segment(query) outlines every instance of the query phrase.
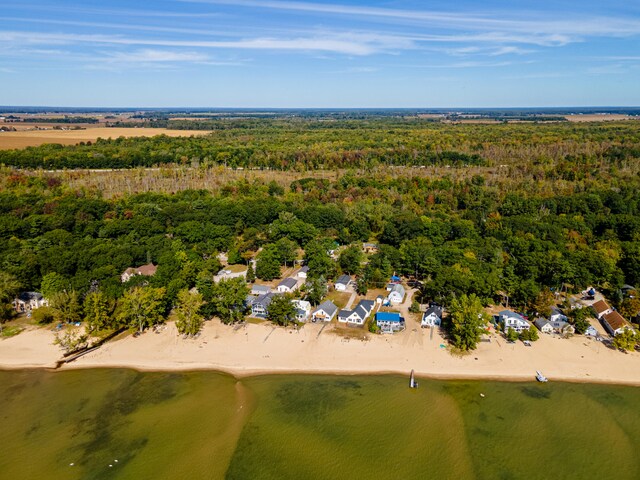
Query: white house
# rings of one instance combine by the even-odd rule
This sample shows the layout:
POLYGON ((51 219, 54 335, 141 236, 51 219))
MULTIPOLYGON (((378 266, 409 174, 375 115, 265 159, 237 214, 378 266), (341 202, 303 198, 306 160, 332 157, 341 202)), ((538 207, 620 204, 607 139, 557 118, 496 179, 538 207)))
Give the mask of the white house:
POLYGON ((278 284, 276 288, 277 292, 282 293, 290 293, 297 289, 297 280, 293 278, 289 277, 284 279, 278 284))
POLYGON ((619 334, 628 329, 633 329, 630 323, 616 311, 611 312, 603 316, 602 321, 603 325, 610 335, 614 336, 619 334))
POLYGON ((340 310, 338 314, 338 321, 342 323, 347 323, 353 325, 363 325, 373 309, 375 303, 370 300, 361 300, 356 307, 352 310, 340 310))
POLYGON ((403 317, 399 313, 395 312, 377 312, 376 315, 376 324, 380 329, 381 333, 393 333, 404 330, 405 326, 405 322, 403 317))
POLYGON ((34 310, 43 306, 48 306, 48 301, 44 298, 42 294, 38 292, 23 292, 18 295, 14 301, 14 308, 18 313, 28 312, 34 310))
POLYGON ((431 307, 426 310, 423 314, 421 322, 421 327, 430 327, 441 326, 442 320, 442 309, 438 307, 431 307))
POLYGON ((592 306, 592 308, 598 319, 601 320, 605 315, 609 314, 614 311, 613 310, 604 300, 599 300, 601 301, 595 302, 592 306))
POLYGON ((504 332, 507 332, 509 328, 511 328, 519 333, 530 328, 530 325, 528 321, 524 319, 521 315, 509 310, 504 310, 498 313, 500 321, 504 323, 504 332))
POLYGON ((331 300, 326 300, 317 307, 312 313, 312 320, 314 323, 318 321, 330 322, 335 316, 338 310, 337 306, 330 301, 331 300))
POLYGON ((258 317, 266 317, 268 314, 268 307, 272 300, 274 295, 273 293, 267 293, 256 298, 251 304, 252 315, 258 317))
POLYGON ((560 320, 554 321, 543 318, 539 318, 534 321, 535 326, 543 333, 551 334, 552 333, 556 333, 564 335, 571 334, 575 333, 575 329, 572 325, 565 321, 560 320))
POLYGON ((393 284, 393 285, 387 297, 388 301, 392 303, 398 304, 403 302, 405 295, 405 291, 404 287, 400 284, 393 284))
POLYGON ((305 321, 309 318, 311 311, 311 305, 308 301, 295 299, 292 302, 296 309, 296 320, 301 322, 305 321))
POLYGON ((597 337, 598 335, 596 328, 591 325, 587 328, 587 329, 584 334, 586 336, 590 336, 597 337))
POLYGON ((351 277, 347 275, 341 275, 337 280, 334 285, 335 290, 338 291, 346 291, 351 282, 351 277))
POLYGON ((308 275, 309 268, 308 266, 304 266, 298 270, 297 275, 298 277, 302 279, 306 279, 308 275))
POLYGON ((549 320, 552 322, 568 322, 568 319, 566 315, 560 309, 556 307, 552 307, 550 317, 549 315, 549 320))
POLYGON ((271 288, 267 286, 255 284, 253 284, 251 288, 251 295, 261 296, 262 295, 269 293, 271 293, 271 288))

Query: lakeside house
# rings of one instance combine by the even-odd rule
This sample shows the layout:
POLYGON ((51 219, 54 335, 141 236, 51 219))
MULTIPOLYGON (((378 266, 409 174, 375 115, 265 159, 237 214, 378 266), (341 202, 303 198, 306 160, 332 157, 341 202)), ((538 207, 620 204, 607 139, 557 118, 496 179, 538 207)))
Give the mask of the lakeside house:
POLYGON ((421 327, 425 328, 427 327, 431 328, 436 326, 440 327, 442 323, 442 318, 443 312, 440 307, 432 306, 425 311, 422 316, 421 323, 421 327))
POLYGON ((338 322, 359 326, 363 325, 373 309, 375 304, 375 302, 371 300, 361 300, 353 310, 340 310, 338 314, 338 322))
POLYGON ((564 335, 575 334, 575 328, 570 324, 566 321, 560 320, 554 320, 542 318, 539 318, 534 321, 535 326, 543 333, 551 334, 554 333, 564 335))
POLYGON ((401 331, 405 329, 405 321, 403 317, 401 317, 400 313, 394 312, 377 312, 375 318, 376 324, 380 330, 381 333, 393 333, 401 331))
POLYGON ((270 292, 259 296, 253 300, 250 306, 251 307, 252 315, 258 317, 266 318, 268 314, 268 307, 272 300, 275 294, 270 292))
POLYGON ((267 286, 255 284, 253 284, 251 288, 251 295, 259 296, 264 295, 268 293, 271 293, 271 288, 267 286))
POLYGON ((504 331, 505 333, 511 328, 519 333, 530 328, 529 322, 521 315, 517 313, 510 310, 504 310, 498 313, 499 321, 504 324, 504 331))
POLYGON ((348 275, 341 275, 337 280, 334 285, 335 290, 343 292, 347 290, 352 281, 351 277, 348 275))
POLYGON ((294 278, 289 277, 284 279, 278 284, 276 288, 277 292, 282 293, 290 293, 296 290, 298 281, 294 278))
POLYGON ((306 321, 309 317, 311 313, 311 305, 309 301, 295 299, 290 302, 295 306, 296 310, 296 320, 302 322, 306 321))
POLYGON ((595 327, 591 325, 590 325, 584 333, 585 336, 589 336, 596 337, 598 336, 598 333, 595 327))
POLYGON ((125 270, 121 275, 121 282, 124 283, 128 281, 135 276, 152 276, 156 274, 157 268, 153 263, 149 263, 135 268, 130 267, 125 270))
POLYGON ((363 249, 364 253, 370 254, 377 253, 379 249, 378 245, 374 243, 363 243, 363 249))
POLYGON ((614 311, 610 306, 609 306, 605 300, 600 300, 596 302, 591 306, 598 320, 600 320, 606 315, 614 311))
POLYGON ((42 294, 38 292, 22 292, 14 299, 14 309, 19 313, 29 312, 33 310, 37 309, 43 306, 48 306, 48 301, 44 298, 42 294))
POLYGON ((298 278, 302 279, 306 279, 308 275, 309 267, 307 266, 303 266, 298 270, 297 274, 296 274, 298 278))
POLYGON ((387 296, 387 299, 390 303, 399 304, 403 302, 405 295, 405 291, 404 287, 400 284, 393 284, 387 296))
POLYGON ((607 331, 610 335, 615 336, 623 332, 628 329, 633 329, 632 325, 621 315, 616 311, 613 311, 604 315, 601 320, 602 324, 607 331))
POLYGON ((551 308, 551 312, 549 318, 550 322, 568 322, 568 318, 567 317, 560 308, 554 306, 554 307, 551 308))
POLYGON ((311 317, 313 322, 323 321, 326 322, 330 322, 335 316, 339 308, 330 300, 325 300, 313 311, 311 317))

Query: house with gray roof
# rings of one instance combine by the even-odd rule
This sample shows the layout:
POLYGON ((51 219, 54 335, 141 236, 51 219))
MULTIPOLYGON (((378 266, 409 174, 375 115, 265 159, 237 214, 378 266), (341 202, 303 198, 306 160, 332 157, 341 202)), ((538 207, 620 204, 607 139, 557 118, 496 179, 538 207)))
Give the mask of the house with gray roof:
POLYGON ((28 312, 34 310, 43 306, 47 306, 48 302, 41 293, 37 292, 22 292, 14 299, 14 308, 18 313, 28 312))
POLYGON ((257 297, 251 304, 252 315, 258 317, 266 318, 268 314, 268 307, 272 300, 275 294, 273 293, 267 293, 257 297))
POLYGON ((510 310, 504 310, 498 313, 500 321, 504 323, 504 332, 507 332, 509 328, 511 328, 519 333, 530 328, 530 324, 523 316, 517 313, 510 310))
POLYGON ((251 288, 251 295, 259 296, 264 294, 271 293, 271 288, 267 286, 255 284, 253 284, 251 288))
POLYGON ((402 285, 398 283, 399 284, 392 284, 391 288, 387 296, 388 302, 398 304, 403 302, 405 295, 405 290, 402 285))
POLYGON ((276 288, 277 292, 282 293, 290 293, 296 290, 298 282, 295 278, 288 277, 284 279, 278 284, 276 288))
POLYGON ((443 313, 441 307, 432 306, 426 310, 423 314, 421 321, 421 328, 429 327, 441 326, 442 322, 442 317, 443 313))
POLYGON ((575 329, 572 325, 565 321, 559 320, 554 320, 542 318, 539 318, 534 321, 535 326, 543 333, 551 334, 555 333, 563 335, 566 335, 575 333, 575 329))
POLYGON ((345 323, 352 325, 363 325, 373 309, 375 302, 370 300, 361 300, 353 310, 341 310, 338 314, 338 322, 345 323))
POLYGON ((338 311, 338 307, 330 300, 326 300, 319 305, 312 313, 311 317, 313 322, 323 321, 326 322, 330 322, 335 316, 338 311))
POLYGON ((341 275, 336 281, 334 285, 334 287, 336 291, 346 291, 348 287, 351 283, 352 281, 350 276, 346 275, 341 275))

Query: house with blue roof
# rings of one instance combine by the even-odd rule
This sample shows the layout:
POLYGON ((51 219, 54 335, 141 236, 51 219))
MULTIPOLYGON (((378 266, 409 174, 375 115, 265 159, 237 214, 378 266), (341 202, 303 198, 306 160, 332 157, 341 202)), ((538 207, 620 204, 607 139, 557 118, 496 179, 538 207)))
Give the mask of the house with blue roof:
POLYGON ((375 318, 376 324, 382 333, 395 333, 401 331, 405 329, 405 321, 403 317, 397 312, 377 312, 375 318))

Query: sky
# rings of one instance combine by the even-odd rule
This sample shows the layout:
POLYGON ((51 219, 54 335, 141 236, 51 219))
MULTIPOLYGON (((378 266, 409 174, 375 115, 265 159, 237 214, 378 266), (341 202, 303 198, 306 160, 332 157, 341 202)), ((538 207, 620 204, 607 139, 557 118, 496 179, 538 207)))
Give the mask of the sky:
POLYGON ((346 0, 324 1, 236 0, 0 0, 0 105, 90 107, 395 108, 601 106, 640 106, 640 2, 627 0, 592 0, 374 1, 346 0))

